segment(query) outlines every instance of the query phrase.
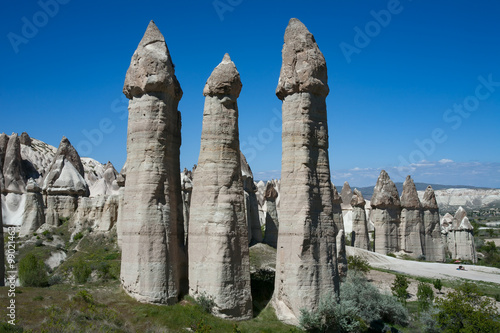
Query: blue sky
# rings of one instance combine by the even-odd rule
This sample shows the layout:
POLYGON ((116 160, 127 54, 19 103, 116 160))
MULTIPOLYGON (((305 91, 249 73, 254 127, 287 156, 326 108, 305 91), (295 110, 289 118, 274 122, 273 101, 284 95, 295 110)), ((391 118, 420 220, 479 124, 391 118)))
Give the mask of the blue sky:
POLYGON ((146 1, 118 1, 43 0, 4 3, 0 15, 0 132, 28 132, 31 136, 56 146, 64 134, 82 154, 106 163, 109 159, 119 171, 126 159, 127 101, 121 91, 130 60, 150 20, 154 20, 166 39, 184 95, 179 106, 183 119, 181 157, 181 167, 191 167, 198 160, 204 99, 201 92, 212 70, 227 51, 240 72, 243 88, 239 99, 241 148, 246 155, 257 180, 278 177, 281 164, 280 102, 274 94, 279 75, 284 32, 290 17, 298 17, 313 34, 327 61, 330 91, 327 99, 332 177, 336 185, 348 181, 355 186, 373 185, 379 172, 384 167, 397 182, 409 172, 419 182, 500 187, 500 3, 496 1, 426 1, 422 0, 380 1, 252 1, 248 0, 146 1))

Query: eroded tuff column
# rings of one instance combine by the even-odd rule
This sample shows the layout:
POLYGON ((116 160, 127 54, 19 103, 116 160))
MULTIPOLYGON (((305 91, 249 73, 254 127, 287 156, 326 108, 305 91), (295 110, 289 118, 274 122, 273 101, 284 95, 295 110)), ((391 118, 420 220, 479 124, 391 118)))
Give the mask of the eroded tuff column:
POLYGON ((443 262, 445 259, 445 250, 441 233, 439 209, 433 188, 429 185, 426 189, 421 203, 425 234, 425 256, 427 261, 434 261, 443 262))
POLYGON ((353 208, 352 219, 352 223, 351 246, 367 250, 371 250, 370 248, 370 244, 367 219, 365 210, 365 206, 366 202, 363 197, 362 193, 358 190, 354 189, 350 204, 353 208))
POLYGON ((329 92, 325 59, 318 47, 313 36, 299 20, 291 19, 286 29, 282 54, 282 66, 276 94, 282 101, 283 128, 282 135, 282 161, 279 216, 280 220, 278 242, 275 287, 273 302, 278 318, 297 324, 301 308, 316 309, 322 296, 327 297, 338 291, 339 277, 337 266, 336 245, 336 229, 333 219, 333 193, 329 168, 327 115, 325 99, 329 92))
POLYGON ((127 143, 127 169, 124 196, 123 218, 119 218, 122 248, 121 277, 123 288, 132 296, 141 302, 174 304, 187 289, 187 261, 184 243, 184 236, 179 157, 181 141, 181 116, 177 109, 182 93, 165 40, 152 20, 133 56, 126 76, 123 92, 129 100, 129 113, 127 143))
POLYGON ((403 184, 403 191, 400 200, 402 211, 401 209, 400 224, 400 248, 409 254, 411 257, 416 259, 423 256, 425 247, 424 243, 425 239, 425 234, 422 215, 421 205, 415 185, 409 174, 403 184))
POLYGON ((396 187, 385 170, 382 170, 377 181, 372 197, 371 204, 372 209, 370 217, 375 229, 375 252, 383 254, 392 253, 396 252, 400 250, 399 241, 399 231, 401 206, 398 192, 396 187))
POLYGON ((266 206, 265 231, 265 236, 263 242, 277 249, 277 247, 279 224, 278 211, 277 213, 276 201, 278 197, 278 193, 276 190, 275 185, 273 181, 267 181, 266 188, 264 196, 266 206))
POLYGON ((258 201, 256 194, 257 188, 255 185, 252 171, 243 153, 239 153, 241 154, 241 166, 242 180, 244 188, 245 199, 246 219, 248 227, 248 236, 249 244, 252 245, 257 243, 261 243, 263 240, 262 232, 260 223, 258 201))
MULTIPOLYGON (((0 286, 4 286, 5 284, 5 250, 3 225, 2 206, 2 184, 0 181, 0 245, 1 249, 0 256, 0 286)), ((1 155, 0 158, 1 160, 1 155)))
POLYGON ((201 146, 197 169, 194 175, 188 240, 189 244, 189 264, 190 294, 196 297, 203 294, 213 297, 216 305, 213 310, 214 314, 227 319, 248 319, 252 317, 252 300, 251 296, 248 239, 248 230, 246 222, 245 199, 241 173, 237 100, 242 86, 239 73, 227 53, 221 62, 213 71, 207 81, 203 92, 205 100, 201 146))
POLYGON ((46 196, 46 203, 47 209, 45 221, 50 225, 57 226, 61 223, 62 219, 68 219, 74 215, 78 206, 78 197, 88 197, 90 193, 88 185, 84 178, 84 168, 79 155, 68 139, 63 136, 53 161, 49 168, 43 183, 43 191, 46 196))
POLYGON ((341 196, 338 192, 334 184, 332 184, 333 196, 332 202, 332 206, 333 218, 336 230, 337 235, 336 237, 337 255, 338 271, 341 278, 346 277, 348 268, 347 261, 346 242, 346 238, 344 222, 342 210, 342 206, 343 200, 341 196))

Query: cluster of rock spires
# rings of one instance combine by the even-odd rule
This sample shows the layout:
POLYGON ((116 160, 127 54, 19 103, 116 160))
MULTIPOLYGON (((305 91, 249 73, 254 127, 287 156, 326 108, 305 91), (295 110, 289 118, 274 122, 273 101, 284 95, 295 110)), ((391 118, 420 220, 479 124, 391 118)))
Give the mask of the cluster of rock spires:
POLYGON ((448 214, 440 221, 439 209, 435 193, 431 186, 427 188, 420 199, 414 183, 409 175, 403 185, 403 191, 400 198, 397 188, 386 172, 382 170, 379 177, 370 202, 366 202, 359 191, 355 189, 353 194, 347 181, 344 185, 341 195, 345 201, 352 197, 350 205, 343 205, 344 221, 348 217, 349 225, 351 231, 351 245, 383 254, 404 254, 416 259, 423 259, 428 261, 443 262, 447 258, 464 259, 476 262, 472 230, 464 209, 460 207, 455 217, 448 214), (370 241, 374 241, 374 247, 370 247, 370 241))
POLYGON ((181 116, 178 107, 182 92, 165 39, 152 20, 133 56, 126 76, 123 92, 129 100, 129 115, 126 165, 119 174, 111 163, 104 165, 90 159, 81 158, 67 138, 63 137, 57 150, 25 134, 0 135, 0 191, 2 195, 0 223, 21 226, 21 237, 33 233, 44 224, 54 227, 65 221, 71 221, 75 233, 87 226, 104 233, 115 228, 122 253, 121 283, 127 293, 143 303, 175 304, 185 294, 212 298, 215 304, 213 313, 224 318, 240 320, 253 317, 250 281, 249 246, 263 242, 277 249, 275 288, 272 303, 280 320, 296 324, 302 308, 316 309, 322 297, 338 295, 340 278, 347 273, 346 245, 386 254, 399 252, 431 261, 442 261, 447 257, 476 261, 472 228, 464 210, 460 208, 454 216, 448 214, 441 220, 434 190, 429 185, 421 200, 410 176, 405 180, 401 197, 386 171, 381 171, 370 202, 365 200, 361 192, 345 183, 340 194, 331 181, 328 148, 326 97, 329 93, 326 62, 312 35, 298 19, 291 19, 286 29, 282 54, 283 60, 276 95, 282 101, 283 127, 282 179, 255 183, 251 169, 239 148, 238 111, 237 100, 242 88, 240 76, 228 53, 210 75, 203 90, 205 101, 199 162, 193 169, 180 172, 181 116))
POLYGON ((67 138, 63 137, 57 150, 53 147, 31 137, 25 132, 20 136, 15 133, 9 136, 0 134, 0 182, 2 187, 3 225, 20 226, 19 236, 23 237, 33 233, 42 225, 58 226, 64 221, 73 220, 75 234, 85 226, 95 227, 97 230, 108 231, 115 225, 118 219, 119 195, 119 187, 116 181, 118 174, 111 163, 103 165, 93 159, 85 158, 85 164, 67 138))

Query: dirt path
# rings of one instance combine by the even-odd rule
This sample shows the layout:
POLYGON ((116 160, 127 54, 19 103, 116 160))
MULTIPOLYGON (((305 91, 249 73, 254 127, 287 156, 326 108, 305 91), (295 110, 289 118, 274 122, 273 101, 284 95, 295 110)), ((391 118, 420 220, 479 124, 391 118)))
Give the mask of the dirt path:
POLYGON ((465 265, 466 271, 457 270, 458 265, 448 264, 423 262, 403 260, 360 249, 352 247, 347 247, 347 256, 357 255, 362 257, 367 260, 372 267, 385 269, 410 275, 432 278, 449 279, 455 279, 460 278, 478 281, 492 282, 500 284, 500 269, 490 267, 471 265, 465 265))

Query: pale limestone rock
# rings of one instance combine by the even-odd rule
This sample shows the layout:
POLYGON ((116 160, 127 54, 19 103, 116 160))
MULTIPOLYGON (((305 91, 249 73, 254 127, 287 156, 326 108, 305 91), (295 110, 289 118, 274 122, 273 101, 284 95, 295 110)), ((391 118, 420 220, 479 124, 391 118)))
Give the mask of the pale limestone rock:
POLYGON ((399 238, 400 220, 401 206, 398 192, 396 187, 385 170, 382 170, 377 181, 372 197, 371 202, 372 211, 370 216, 375 228, 375 252, 383 254, 398 252, 400 249, 399 238))
POLYGON ((12 193, 21 194, 26 192, 26 178, 24 170, 23 163, 21 155, 21 149, 20 142, 19 138, 17 134, 13 133, 10 137, 5 151, 5 155, 3 163, 3 174, 4 180, 3 189, 3 193, 12 193))
POLYGON ((184 241, 179 155, 181 142, 181 116, 177 109, 182 93, 165 40, 152 20, 132 57, 130 66, 126 75, 123 91, 129 101, 129 113, 127 143, 126 181, 120 231, 122 248, 121 277, 122 286, 129 295, 142 302, 169 304, 175 304, 187 290, 187 260, 184 241))
POLYGON ((227 53, 221 62, 213 71, 207 82, 203 91, 205 98, 200 154, 193 182, 192 201, 190 211, 189 240, 189 264, 190 294, 195 297, 205 294, 213 297, 215 303, 214 314, 223 318, 240 320, 252 318, 252 302, 250 282, 249 253, 244 194, 239 142, 237 99, 242 88, 239 73, 227 53))
POLYGON ((273 247, 273 248, 277 248, 279 225, 279 221, 278 214, 276 206, 276 201, 278 197, 278 193, 276 189, 275 185, 272 181, 268 181, 266 185, 265 197, 266 205, 266 211, 265 234, 263 242, 273 247))
POLYGON ((254 182, 253 174, 249 165, 243 153, 239 153, 241 154, 241 166, 242 180, 244 188, 245 194, 245 201, 246 219, 248 226, 248 232, 249 244, 252 245, 257 243, 261 243, 263 239, 260 220, 259 215, 259 205, 256 193, 258 190, 254 182))
POLYGON ((353 208, 352 209, 353 216, 352 217, 352 227, 351 242, 351 246, 367 250, 371 250, 370 247, 370 241, 369 237, 367 220, 366 216, 365 207, 366 202, 363 197, 362 193, 358 190, 354 189, 350 204, 353 208))
POLYGON ((90 188, 90 193, 92 197, 103 195, 117 195, 119 191, 119 187, 117 179, 119 174, 114 167, 112 163, 108 161, 108 162, 104 167, 104 171, 101 177, 95 181, 93 185, 90 188))
POLYGON ((453 215, 449 214, 451 213, 446 213, 441 220, 440 225, 441 223, 441 232, 444 233, 448 232, 452 225, 453 221, 453 215))
POLYGON ((400 236, 400 249, 406 252, 411 257, 415 259, 423 257, 425 248, 425 232, 422 214, 422 208, 415 185, 411 177, 408 175, 403 185, 403 191, 400 200, 401 205, 400 228, 399 234, 400 236))
POLYGON ((448 243, 448 247, 450 250, 453 259, 470 260, 474 263, 477 263, 477 258, 474 241, 473 228, 467 216, 467 212, 460 206, 454 216, 452 227, 449 232, 447 237, 448 243))
POLYGON ((297 324, 301 309, 317 310, 321 296, 334 295, 338 291, 339 279, 336 251, 336 227, 333 218, 333 192, 329 168, 327 116, 325 99, 328 93, 326 62, 312 35, 298 19, 291 19, 286 30, 282 55, 283 61, 276 94, 282 101, 283 126, 282 139, 282 160, 279 219, 279 229, 275 286, 273 304, 279 319, 297 324))
POLYGON ((441 235, 440 220, 439 209, 434 191, 429 184, 425 192, 421 203, 422 205, 423 219, 425 231, 425 256, 427 261, 443 262, 445 259, 445 251, 443 241, 441 235))
POLYGON ((36 231, 41 225, 45 223, 44 207, 42 193, 41 195, 42 190, 34 180, 31 177, 28 181, 26 188, 27 192, 26 194, 26 198, 22 220, 23 221, 21 227, 19 234, 21 237, 26 236, 36 231))
POLYGON ((110 231, 117 222, 118 218, 118 214, 120 197, 119 195, 101 195, 96 197, 80 197, 78 201, 78 207, 73 222, 77 229, 81 230, 84 227, 90 227, 97 231, 105 232, 110 231))

